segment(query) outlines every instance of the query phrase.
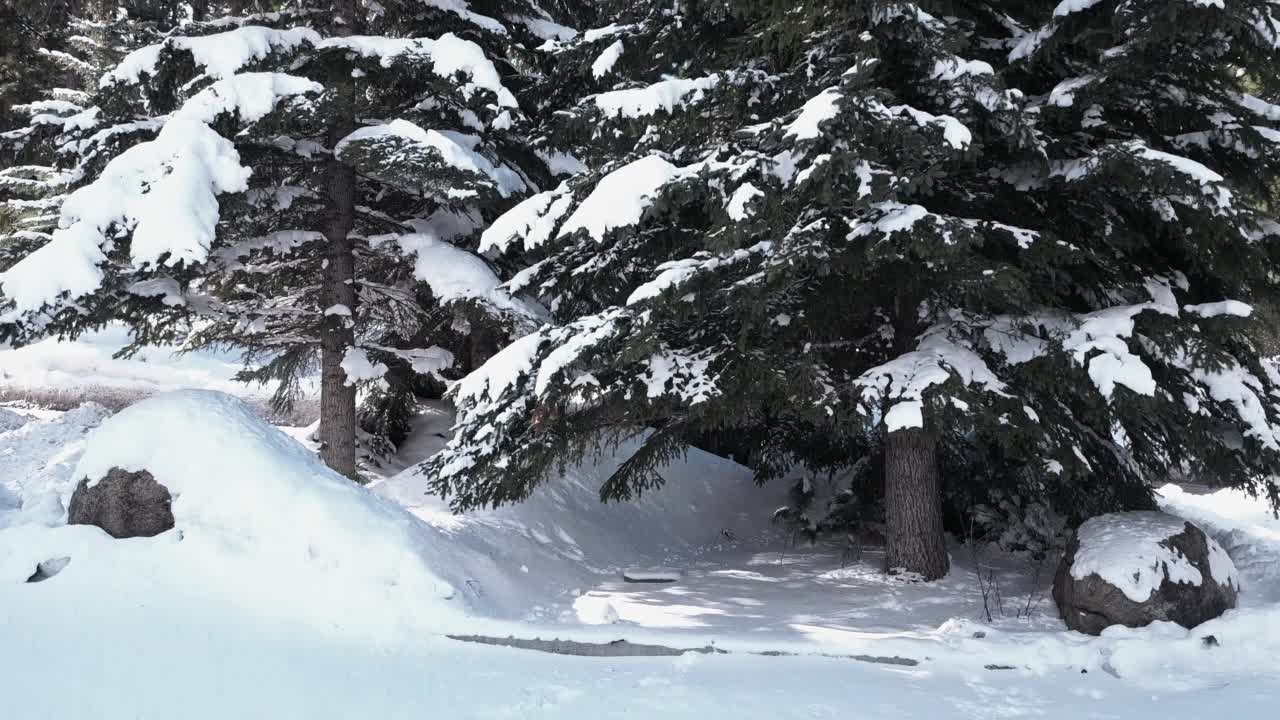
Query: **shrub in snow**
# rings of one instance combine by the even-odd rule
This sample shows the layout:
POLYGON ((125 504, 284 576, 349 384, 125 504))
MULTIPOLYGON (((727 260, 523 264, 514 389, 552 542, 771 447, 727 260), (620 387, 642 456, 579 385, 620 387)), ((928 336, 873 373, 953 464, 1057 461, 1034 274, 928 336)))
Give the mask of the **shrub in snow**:
POLYGON ((1156 621, 1172 621, 1189 628, 1216 617, 1235 606, 1240 585, 1236 569, 1226 552, 1199 528, 1179 518, 1159 512, 1134 512, 1103 515, 1084 522, 1070 543, 1055 578, 1053 596, 1068 627, 1095 636, 1111 625, 1141 627, 1156 621))
POLYGON ((103 477, 91 480, 88 476, 80 480, 70 500, 68 525, 93 525, 103 529, 114 538, 151 537, 173 528, 172 499, 167 488, 156 481, 152 474, 145 470, 131 472, 114 466, 103 477))

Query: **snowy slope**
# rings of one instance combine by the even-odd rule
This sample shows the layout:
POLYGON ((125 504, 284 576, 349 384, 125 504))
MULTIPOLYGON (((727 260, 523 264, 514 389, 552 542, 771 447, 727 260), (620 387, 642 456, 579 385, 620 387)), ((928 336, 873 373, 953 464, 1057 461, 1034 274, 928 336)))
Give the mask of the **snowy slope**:
MULTIPOLYGON (((627 567, 662 565, 667 558, 717 544, 729 536, 744 535, 767 518, 783 499, 781 485, 761 488, 754 484, 749 470, 733 462, 693 449, 684 461, 662 472, 667 484, 632 503, 601 504, 598 494, 603 482, 635 445, 629 444, 565 471, 562 475, 548 480, 529 500, 518 505, 458 516, 451 513, 443 500, 427 493, 428 479, 416 474, 410 465, 437 452, 445 441, 453 417, 444 406, 434 405, 425 412, 401 450, 399 464, 409 469, 369 486, 374 492, 399 502, 425 522, 448 534, 451 542, 477 550, 490 557, 507 576, 516 578, 520 588, 513 598, 486 592, 485 604, 493 615, 531 619, 558 618, 567 613, 577 594, 605 580, 618 578, 627 567)), ((486 587, 501 582, 499 578, 478 576, 472 579, 486 587)))
POLYGON ((109 414, 102 406, 89 403, 66 413, 47 418, 34 417, 27 413, 0 408, 0 529, 21 524, 56 525, 65 522, 65 506, 73 489, 72 472, 83 449, 86 434, 109 414))

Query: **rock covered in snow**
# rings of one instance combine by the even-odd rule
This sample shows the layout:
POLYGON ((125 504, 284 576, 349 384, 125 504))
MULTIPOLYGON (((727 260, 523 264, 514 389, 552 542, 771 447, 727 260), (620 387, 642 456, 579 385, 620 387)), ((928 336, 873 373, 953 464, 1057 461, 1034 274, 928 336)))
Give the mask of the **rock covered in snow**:
POLYGON ((1229 556, 1215 541, 1191 523, 1161 512, 1108 513, 1082 523, 1070 543, 1055 576, 1053 594, 1061 615, 1069 628, 1095 636, 1111 625, 1141 627, 1156 621, 1172 621, 1189 628, 1217 617, 1235 606, 1240 585, 1237 572, 1229 556))
POLYGON ((93 525, 101 528, 115 538, 152 537, 173 528, 172 498, 167 488, 158 482, 150 472, 143 470, 133 472, 113 466, 105 476, 93 481, 87 476, 80 480, 70 500, 68 525, 93 525))

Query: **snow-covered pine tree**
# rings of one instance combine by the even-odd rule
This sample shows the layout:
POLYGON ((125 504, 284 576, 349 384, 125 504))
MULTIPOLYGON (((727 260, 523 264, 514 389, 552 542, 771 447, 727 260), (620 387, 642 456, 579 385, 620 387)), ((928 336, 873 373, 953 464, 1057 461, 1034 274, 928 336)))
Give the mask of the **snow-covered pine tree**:
POLYGON ((460 418, 452 444, 423 468, 460 508, 520 500, 557 464, 574 460, 606 441, 645 432, 646 442, 601 489, 604 498, 625 498, 663 482, 657 471, 699 433, 726 430, 762 440, 753 463, 763 479, 812 461, 852 465, 871 455, 883 469, 888 567, 935 579, 948 571, 940 505, 943 492, 966 509, 996 490, 1044 502, 1077 519, 1108 509, 1150 505, 1149 484, 1176 469, 1279 497, 1273 478, 1280 464, 1279 379, 1257 356, 1245 301, 1271 298, 1276 225, 1269 217, 1279 114, 1244 89, 1250 75, 1275 74, 1275 3, 1244 0, 1194 5, 1177 2, 954 3, 885 1, 804 3, 661 2, 605 6, 609 25, 556 47, 556 83, 583 89, 563 102, 561 141, 592 166, 592 174, 526 200, 487 229, 484 246, 529 252, 538 262, 507 285, 542 297, 558 322, 516 342, 454 388, 460 418))
POLYGON ((15 1, 0 8, 0 20, 10 37, 0 58, 0 160, 0 271, 39 245, 57 225, 58 210, 67 190, 82 179, 79 169, 103 151, 86 147, 101 144, 105 138, 94 138, 95 112, 89 108, 100 76, 131 49, 154 41, 178 22, 177 4, 148 0, 54 0, 50 2, 15 1))
POLYGON ((545 180, 545 163, 523 149, 520 91, 524 47, 563 31, 532 2, 495 3, 496 18, 461 0, 360 3, 342 0, 336 3, 187 24, 157 44, 132 52, 103 78, 96 105, 95 131, 112 137, 141 128, 150 131, 129 148, 84 171, 87 182, 63 203, 60 230, 3 275, 6 331, 19 343, 53 332, 72 335, 111 320, 128 321, 138 344, 181 339, 190 347, 219 344, 242 348, 262 367, 246 377, 278 380, 285 398, 302 372, 320 365, 322 380, 320 438, 326 463, 355 476, 356 384, 378 381, 394 366, 407 373, 434 374, 451 365, 454 355, 439 340, 465 341, 472 326, 530 329, 541 311, 500 288, 499 270, 466 248, 480 226, 545 180))

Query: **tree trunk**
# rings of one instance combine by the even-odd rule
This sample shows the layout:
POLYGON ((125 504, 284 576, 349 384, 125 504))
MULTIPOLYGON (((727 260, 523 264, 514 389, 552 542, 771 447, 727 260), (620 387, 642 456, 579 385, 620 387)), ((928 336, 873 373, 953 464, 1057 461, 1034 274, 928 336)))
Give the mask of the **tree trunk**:
POLYGON ((926 429, 910 428, 888 433, 885 440, 886 570, 893 572, 905 571, 918 574, 926 580, 941 579, 949 570, 949 558, 945 545, 936 462, 935 439, 926 429))
MULTIPOLYGON (((332 469, 348 477, 356 479, 356 388, 349 384, 341 364, 347 351, 354 345, 354 332, 351 324, 356 308, 353 243, 350 234, 354 226, 355 174, 351 168, 331 157, 325 171, 327 209, 325 227, 327 245, 322 280, 322 301, 324 309, 342 304, 351 310, 351 316, 341 313, 323 316, 320 332, 321 358, 321 414, 319 432, 321 458, 332 469)), ((326 132, 327 147, 332 148, 355 129, 355 84, 349 73, 343 73, 332 79, 333 92, 326 132)), ((333 4, 334 20, 329 28, 332 35, 349 35, 356 19, 354 0, 335 0, 333 4)))

